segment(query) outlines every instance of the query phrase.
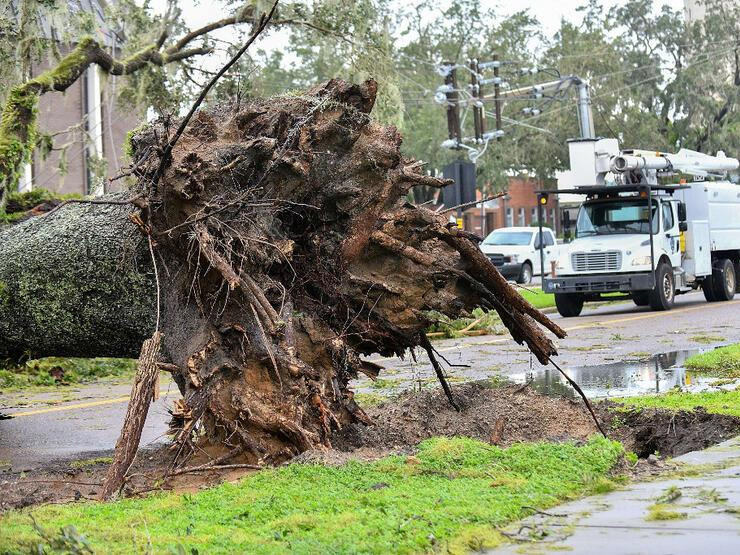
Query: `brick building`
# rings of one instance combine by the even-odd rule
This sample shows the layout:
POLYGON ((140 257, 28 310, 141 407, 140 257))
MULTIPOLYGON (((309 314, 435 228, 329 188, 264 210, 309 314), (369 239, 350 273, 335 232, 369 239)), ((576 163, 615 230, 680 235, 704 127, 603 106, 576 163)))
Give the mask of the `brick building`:
MULTIPOLYGON (((20 190, 43 188, 62 193, 100 193, 105 182, 95 178, 96 169, 101 166, 101 160, 107 165, 107 175, 114 175, 124 164, 122 147, 127 132, 139 123, 143 115, 130 110, 122 110, 115 104, 116 77, 104 75, 94 64, 87 69, 83 76, 63 93, 58 92, 46 93, 40 98, 38 123, 40 131, 54 135, 55 148, 65 145, 66 154, 63 159, 61 150, 54 150, 44 160, 36 152, 31 162, 25 166, 19 185, 20 190)), ((105 0, 67 0, 69 12, 76 13, 83 11, 91 13, 97 24, 95 38, 110 48, 112 53, 116 53, 119 44, 114 34, 104 25, 105 0)), ((64 44, 59 37, 59 33, 50 22, 40 16, 39 22, 45 37, 57 41, 59 50, 63 54, 74 48, 74 44, 64 44)), ((32 68, 33 75, 38 75, 50 66, 49 61, 32 68)), ((11 16, 18 17, 18 0, 10 0, 11 16)))
MULTIPOLYGON (((524 226, 538 225, 536 191, 542 189, 543 185, 541 181, 523 177, 510 177, 507 188, 508 193, 506 197, 487 202, 483 208, 479 205, 466 209, 463 214, 463 221, 464 229, 480 235, 484 235, 501 227, 524 226)), ((550 197, 547 207, 543 209, 543 224, 547 225, 558 232, 560 228, 560 216, 556 197, 550 197)), ((480 191, 477 198, 482 198, 480 191)))

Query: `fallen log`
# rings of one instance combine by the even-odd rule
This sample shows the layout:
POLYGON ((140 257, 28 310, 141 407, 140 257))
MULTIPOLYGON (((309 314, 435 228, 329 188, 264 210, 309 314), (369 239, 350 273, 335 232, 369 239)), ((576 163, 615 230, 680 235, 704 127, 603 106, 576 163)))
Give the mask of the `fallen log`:
POLYGON ((152 238, 161 284, 162 363, 171 371, 183 394, 176 445, 186 455, 197 437, 242 453, 251 463, 278 462, 304 450, 330 445, 331 432, 352 421, 370 421, 353 398, 350 382, 361 372, 374 378, 382 368, 363 359, 363 355, 403 356, 419 345, 426 349, 444 386, 444 374, 424 333, 434 311, 456 318, 478 307, 496 310, 516 341, 524 344, 545 364, 556 350, 545 329, 562 338, 565 332, 520 297, 479 250, 473 237, 450 225, 444 216, 404 201, 410 189, 419 185, 442 187, 446 181, 423 174, 420 165, 401 156, 401 137, 394 128, 381 126, 369 117, 378 87, 372 80, 359 85, 333 80, 302 93, 197 111, 170 153, 172 122, 164 119, 140 131, 132 140, 136 184, 136 206, 71 205, 16 227, 0 237, 0 260, 15 257, 18 273, 0 271, 7 307, 0 315, 12 316, 18 301, 36 303, 3 325, 0 351, 16 353, 29 349, 46 354, 133 354, 153 331, 155 305, 149 253, 143 232, 152 238), (92 299, 93 308, 76 316, 73 305, 92 299), (55 307, 50 317, 40 317, 48 299, 55 307), (65 294, 54 292, 51 282, 62 284, 65 294), (44 339, 45 327, 56 329, 51 339, 44 339))
POLYGON ((0 232, 0 357, 18 359, 24 356, 137 357, 143 341, 154 331, 155 307, 155 291, 151 261, 145 239, 129 218, 134 206, 71 204, 51 214, 30 219, 0 232))

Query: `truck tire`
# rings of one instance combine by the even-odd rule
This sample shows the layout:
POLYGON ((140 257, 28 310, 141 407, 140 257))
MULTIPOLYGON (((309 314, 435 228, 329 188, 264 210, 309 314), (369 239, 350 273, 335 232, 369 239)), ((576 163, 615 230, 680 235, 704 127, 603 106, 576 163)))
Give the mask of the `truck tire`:
POLYGON ((675 284, 672 266, 664 262, 660 262, 656 271, 656 287, 648 293, 649 303, 652 309, 656 311, 663 311, 672 309, 675 298, 675 284))
POLYGON ((713 296, 718 301, 727 301, 732 300, 735 294, 737 285, 737 275, 735 270, 735 266, 731 260, 727 259, 719 259, 713 267, 712 280, 713 296))
POLYGON ((632 295, 633 302, 637 306, 647 306, 650 304, 649 291, 635 291, 632 295))
POLYGON ((704 296, 707 302, 716 302, 717 300, 714 294, 714 288, 711 276, 706 276, 703 281, 701 285, 704 296))
POLYGON ((529 262, 525 262, 522 266, 520 273, 517 279, 517 283, 527 285, 531 283, 532 279, 533 272, 531 264, 529 262))
POLYGON ((584 304, 584 295, 579 293, 561 294, 556 293, 554 296, 557 309, 560 315, 564 317, 576 317, 580 315, 584 304))

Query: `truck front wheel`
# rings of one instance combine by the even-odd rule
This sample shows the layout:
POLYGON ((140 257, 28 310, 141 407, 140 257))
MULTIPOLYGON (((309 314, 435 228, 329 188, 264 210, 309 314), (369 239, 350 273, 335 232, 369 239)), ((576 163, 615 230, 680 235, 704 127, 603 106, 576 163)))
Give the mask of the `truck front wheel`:
POLYGON ((649 291, 636 291, 632 293, 632 297, 633 301, 636 306, 648 306, 650 303, 649 295, 649 291))
POLYGON ((656 284, 654 289, 649 292, 649 302, 652 309, 658 311, 670 310, 673 305, 675 297, 675 285, 674 281, 673 270, 671 266, 665 262, 661 262, 656 271, 656 284))
POLYGON ((719 259, 714 267, 712 276, 711 285, 713 289, 713 297, 718 301, 727 301, 732 300, 736 292, 737 278, 735 270, 735 266, 731 260, 727 259, 719 259))
POLYGON ((560 315, 564 317, 576 317, 580 315, 584 304, 584 295, 576 293, 566 294, 560 294, 556 293, 554 296, 557 309, 560 315))

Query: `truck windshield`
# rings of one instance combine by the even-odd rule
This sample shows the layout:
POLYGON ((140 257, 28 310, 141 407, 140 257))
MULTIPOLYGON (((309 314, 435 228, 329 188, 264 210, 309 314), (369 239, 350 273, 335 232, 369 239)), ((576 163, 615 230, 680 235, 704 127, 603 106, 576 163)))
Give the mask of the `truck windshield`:
POLYGON ((529 245, 532 237, 532 232, 512 231, 501 231, 497 230, 488 235, 483 242, 484 245, 529 245))
MULTIPOLYGON (((612 200, 599 200, 585 203, 581 206, 577 220, 576 233, 577 237, 619 234, 650 233, 648 221, 648 209, 646 199, 614 199, 612 200)), ((652 203, 652 234, 657 233, 658 229, 657 202, 652 203)))

